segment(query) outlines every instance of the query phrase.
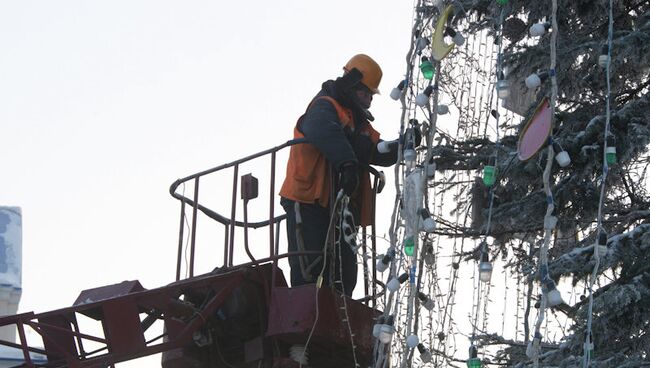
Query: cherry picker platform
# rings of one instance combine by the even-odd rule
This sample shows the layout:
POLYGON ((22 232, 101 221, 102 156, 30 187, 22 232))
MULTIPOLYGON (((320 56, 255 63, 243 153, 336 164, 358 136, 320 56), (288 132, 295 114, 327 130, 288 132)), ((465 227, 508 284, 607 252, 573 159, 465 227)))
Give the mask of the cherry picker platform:
MULTIPOLYGON (((309 340, 303 363, 310 367, 353 367, 355 363, 365 367, 372 363, 374 343, 371 328, 379 313, 375 308, 375 277, 374 262, 364 263, 364 269, 373 276, 365 278, 366 297, 360 301, 353 300, 326 286, 308 285, 289 287, 278 264, 279 259, 289 257, 288 253, 280 253, 278 235, 284 215, 274 216, 276 152, 286 147, 305 142, 294 140, 254 155, 177 180, 170 188, 170 194, 181 202, 181 211, 176 281, 166 286, 147 290, 137 280, 124 282, 82 291, 71 307, 40 313, 29 312, 0 318, 0 326, 16 326, 19 342, 0 341, 0 345, 21 350, 25 361, 15 367, 67 367, 74 368, 111 367, 118 363, 162 352, 162 368, 209 367, 300 367, 305 344, 309 340), (206 274, 194 275, 197 216, 199 211, 226 228, 223 265, 206 274), (242 176, 239 184, 239 165, 268 155, 271 160, 268 220, 256 223, 248 222, 248 202, 258 196, 257 179, 250 174, 242 176), (200 203, 199 186, 202 177, 225 169, 233 170, 233 181, 230 218, 223 216, 200 203), (252 228, 269 228, 269 257, 256 259, 249 248, 247 231, 252 228), (237 229, 244 234, 243 249, 251 260, 247 263, 234 265, 235 239, 237 229), (189 277, 181 280, 181 263, 185 236, 192 239, 188 244, 190 256, 188 268, 189 277), (193 199, 176 192, 180 185, 192 181, 194 185, 193 199), (243 221, 236 221, 238 183, 243 204, 243 221), (79 318, 94 320, 102 327, 86 331, 79 318), (184 234, 187 206, 191 207, 191 235, 184 234), (151 327, 156 323, 163 323, 162 332, 151 335, 151 327), (32 330, 38 338, 36 342, 27 339, 27 329, 32 330), (43 354, 47 362, 33 360, 31 353, 43 354)), ((378 172, 375 177, 374 188, 380 186, 378 172)), ((375 243, 363 244, 364 249, 371 246, 374 255, 375 243)), ((374 233, 374 224, 369 228, 374 233)))

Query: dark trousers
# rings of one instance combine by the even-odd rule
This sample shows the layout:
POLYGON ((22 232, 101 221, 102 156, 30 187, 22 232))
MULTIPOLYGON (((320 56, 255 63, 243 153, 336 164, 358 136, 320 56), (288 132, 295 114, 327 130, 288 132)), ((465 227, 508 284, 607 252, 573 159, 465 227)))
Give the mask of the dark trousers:
MULTIPOLYGON (((329 209, 320 206, 316 204, 306 204, 300 203, 301 230, 305 251, 316 251, 320 253, 302 257, 304 269, 310 267, 307 279, 304 279, 300 264, 299 256, 290 256, 289 261, 291 272, 291 286, 297 286, 311 283, 315 283, 323 267, 323 250, 325 246, 330 219, 329 209)), ((357 281, 357 268, 356 255, 339 234, 334 234, 334 228, 336 224, 332 225, 333 236, 340 237, 340 246, 335 246, 334 278, 331 274, 331 253, 329 249, 326 253, 327 261, 323 274, 323 282, 330 285, 333 280, 336 288, 341 291, 340 283, 335 281, 341 280, 346 294, 350 297, 357 281), (343 274, 341 278, 341 267, 343 274)), ((295 202, 282 197, 281 203, 287 215, 288 250, 292 252, 299 251, 296 226, 295 202)))

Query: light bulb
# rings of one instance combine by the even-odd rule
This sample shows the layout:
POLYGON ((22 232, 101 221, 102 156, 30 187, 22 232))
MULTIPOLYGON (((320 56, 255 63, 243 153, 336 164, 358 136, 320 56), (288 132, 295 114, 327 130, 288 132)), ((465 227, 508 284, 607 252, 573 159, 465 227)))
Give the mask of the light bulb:
POLYGON ((606 253, 608 249, 607 246, 607 235, 608 234, 603 231, 601 231, 598 236, 598 240, 597 244, 600 257, 601 256, 602 256, 606 253))
POLYGON ((607 65, 609 61, 609 48, 607 44, 604 44, 602 48, 601 53, 598 59, 598 63, 600 67, 605 68, 607 65))
POLYGON ((613 135, 608 135, 606 140, 607 146, 605 153, 606 161, 608 165, 612 165, 616 164, 617 160, 617 155, 615 143, 615 139, 613 135))
POLYGON ((381 273, 385 272, 388 267, 389 267, 391 259, 387 254, 377 261, 376 266, 376 270, 381 273))
POLYGON ((558 291, 554 281, 552 280, 547 280, 544 285, 544 291, 548 307, 553 307, 564 303, 560 292, 558 291))
POLYGON ((587 331, 585 331, 585 341, 583 345, 584 352, 586 352, 591 359, 593 356, 593 352, 594 348, 593 339, 591 333, 587 333, 587 331))
POLYGON ((372 333, 375 338, 378 338, 380 333, 381 328, 385 321, 385 317, 382 315, 380 315, 377 320, 377 322, 373 325, 373 329, 372 333))
POLYGON ((435 307, 435 303, 432 299, 422 292, 418 292, 418 297, 421 302, 423 307, 428 310, 430 311, 435 307))
POLYGON ((467 360, 467 364, 468 368, 480 368, 481 366, 481 362, 479 358, 477 357, 478 353, 477 348, 472 344, 469 349, 469 359, 467 360))
POLYGON ((489 255, 487 247, 487 243, 483 242, 481 254, 481 261, 479 264, 479 278, 481 282, 486 282, 486 283, 490 281, 493 268, 492 264, 489 260, 489 255))
POLYGON ((455 36, 452 37, 453 42, 458 46, 462 46, 464 44, 465 40, 464 36, 459 32, 457 32, 455 36))
POLYGON ((564 151, 559 152, 555 157, 556 162, 562 167, 566 167, 571 164, 571 159, 568 153, 569 152, 562 150, 564 151))
POLYGON ((525 79, 525 83, 527 87, 527 88, 532 89, 539 87, 541 84, 541 78, 535 73, 534 73, 530 75, 525 79))
POLYGON ((393 335, 395 331, 395 329, 393 325, 394 321, 394 320, 393 316, 388 316, 384 324, 381 326, 379 334, 379 339, 382 343, 387 344, 389 344, 392 340, 393 335))
POLYGON ((497 81, 496 86, 497 94, 499 98, 504 99, 508 98, 510 94, 509 85, 508 81, 504 79, 501 79, 497 81))
POLYGON ((436 170, 436 163, 434 162, 430 162, 430 163, 426 165, 426 174, 428 178, 433 178, 435 174, 436 170))
POLYGON ((378 152, 383 153, 388 153, 394 150, 398 147, 399 143, 399 140, 393 140, 391 141, 381 141, 377 144, 377 148, 378 152))
POLYGON ((430 243, 425 245, 424 259, 427 265, 433 265, 435 261, 435 257, 433 253, 433 247, 430 243))
POLYGON ((491 262, 480 262, 479 267, 479 275, 480 281, 485 282, 489 282, 491 278, 493 267, 491 262))
POLYGON ((387 289, 392 292, 394 292, 398 290, 401 284, 405 282, 409 277, 408 273, 403 273, 403 274, 396 278, 394 277, 389 281, 387 285, 387 289))
POLYGON ((428 38, 420 37, 418 37, 416 41, 416 51, 418 54, 419 55, 424 48, 426 48, 430 42, 428 38))
POLYGON ((414 241, 413 236, 408 236, 404 241, 404 253, 408 256, 413 256, 414 248, 414 241))
POLYGON ((496 170, 495 166, 490 165, 486 165, 484 168, 483 173, 483 181, 485 185, 489 187, 493 185, 495 183, 496 179, 496 170))
POLYGON ((543 35, 544 35, 548 26, 548 23, 543 23, 541 22, 539 23, 534 24, 530 27, 529 32, 531 37, 539 37, 543 35))
POLYGON ((424 78, 428 80, 432 80, 435 73, 435 70, 433 64, 429 61, 427 57, 422 57, 421 60, 420 69, 424 78))
POLYGON ((447 105, 441 104, 439 105, 438 105, 436 110, 437 110, 438 115, 444 115, 448 113, 449 112, 449 108, 447 105))
POLYGON ((430 97, 433 92, 433 86, 428 86, 425 90, 417 95, 416 98, 415 102, 417 106, 422 107, 426 106, 428 103, 430 97))
POLYGON ((427 208, 422 208, 421 210, 420 208, 421 224, 422 224, 421 228, 428 233, 432 233, 435 230, 436 226, 435 222, 427 208))
POLYGON ((422 343, 419 343, 417 346, 418 350, 420 354, 420 358, 423 363, 427 363, 431 362, 432 358, 432 356, 430 352, 426 349, 422 343))
POLYGON ((416 160, 417 156, 417 154, 415 150, 411 147, 407 147, 404 151, 404 152, 403 156, 405 161, 408 163, 414 162, 416 160))
POLYGON ((407 81, 403 80, 391 91, 390 96, 393 100, 399 100, 400 97, 407 81))
POLYGON ((419 343, 419 339, 417 335, 411 335, 407 337, 406 341, 409 348, 415 348, 419 343))

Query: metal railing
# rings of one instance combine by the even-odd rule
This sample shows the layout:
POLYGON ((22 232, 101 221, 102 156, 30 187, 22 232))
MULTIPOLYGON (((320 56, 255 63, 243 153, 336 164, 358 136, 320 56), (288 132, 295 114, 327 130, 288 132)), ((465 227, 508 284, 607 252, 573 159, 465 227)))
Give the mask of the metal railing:
MULTIPOLYGON (((199 211, 211 219, 224 226, 225 233, 223 254, 224 258, 223 269, 253 265, 268 262, 274 262, 273 285, 275 284, 275 271, 278 267, 277 260, 296 255, 320 254, 320 251, 308 251, 279 253, 279 235, 281 221, 287 218, 285 214, 275 216, 275 204, 276 154, 281 150, 292 145, 307 143, 305 138, 290 140, 280 145, 213 168, 196 173, 177 180, 170 187, 170 194, 181 202, 176 275, 177 282, 181 277, 181 272, 186 214, 186 206, 190 206, 192 212, 190 228, 188 276, 194 277, 194 269, 196 244, 197 216, 199 211), (250 180, 257 181, 249 175, 242 176, 243 221, 236 221, 238 207, 237 202, 239 178, 239 168, 243 164, 267 155, 271 156, 270 170, 269 207, 268 219, 257 222, 248 222, 248 200, 257 197, 257 187, 254 188, 254 196, 245 192, 250 184, 250 180), (209 175, 229 168, 233 168, 232 185, 232 192, 229 218, 200 203, 199 194, 201 179, 209 175), (268 227, 268 243, 269 256, 261 259, 256 259, 249 248, 248 229, 257 229, 268 227), (243 247, 250 260, 248 263, 234 264, 233 259, 235 251, 235 231, 238 227, 243 229, 244 237, 243 247), (178 187, 193 180, 194 191, 191 199, 177 192, 178 187)), ((365 296, 364 301, 375 300, 377 295, 375 290, 376 280, 375 261, 368 265, 368 258, 372 259, 375 257, 364 257, 363 268, 364 272, 365 296), (372 276, 372 280, 367 277, 369 270, 372 276)), ((375 204, 376 194, 381 190, 383 175, 373 168, 368 166, 368 170, 373 176, 373 205, 372 222, 370 226, 371 254, 376 254, 375 204)), ((362 250, 367 255, 367 228, 361 228, 363 237, 362 250)))

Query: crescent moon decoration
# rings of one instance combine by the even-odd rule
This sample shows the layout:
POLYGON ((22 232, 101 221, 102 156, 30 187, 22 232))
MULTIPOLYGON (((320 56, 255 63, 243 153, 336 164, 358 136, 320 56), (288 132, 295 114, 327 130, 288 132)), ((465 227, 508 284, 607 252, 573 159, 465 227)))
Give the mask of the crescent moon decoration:
POLYGON ((432 40, 431 49, 431 55, 436 61, 440 61, 448 55, 456 45, 452 43, 448 45, 443 41, 444 33, 447 21, 453 10, 453 6, 449 4, 438 19, 432 40))
POLYGON ((551 132, 552 122, 552 116, 549 102, 547 98, 545 97, 536 108, 535 112, 525 125, 519 137, 518 146, 518 156, 519 160, 524 161, 528 160, 534 156, 546 143, 551 132))

